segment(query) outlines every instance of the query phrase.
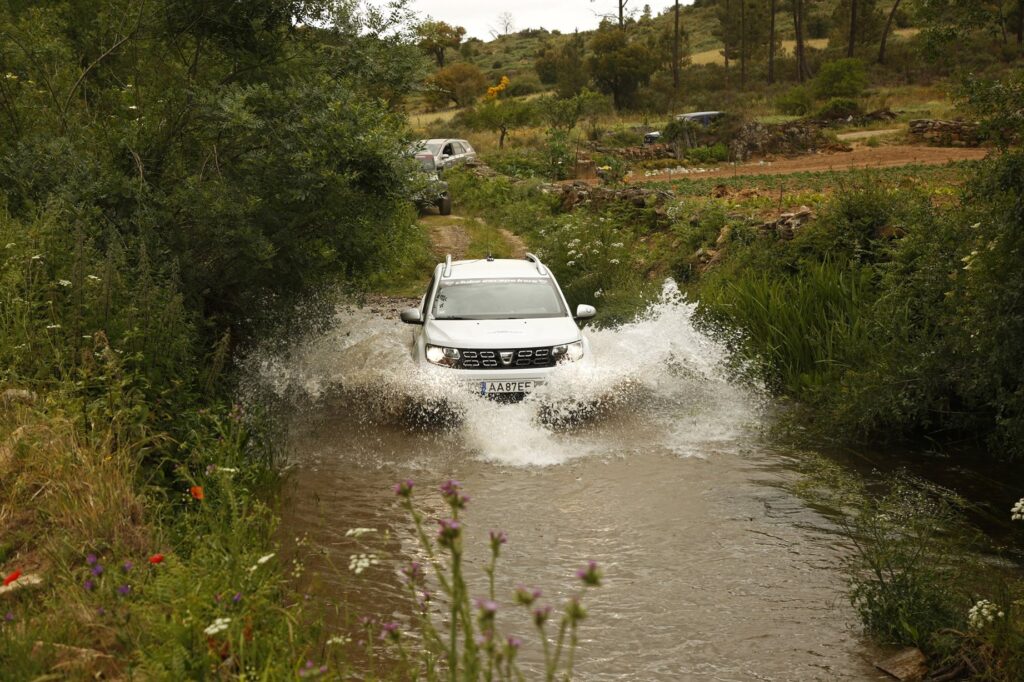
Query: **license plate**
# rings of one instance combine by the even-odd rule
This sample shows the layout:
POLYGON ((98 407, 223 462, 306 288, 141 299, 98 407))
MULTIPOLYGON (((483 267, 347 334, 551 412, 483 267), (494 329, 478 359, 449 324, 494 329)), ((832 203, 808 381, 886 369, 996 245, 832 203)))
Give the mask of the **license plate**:
POLYGON ((517 393, 528 393, 534 390, 536 382, 532 380, 521 380, 517 381, 485 381, 479 382, 478 390, 480 395, 484 396, 494 394, 517 393))

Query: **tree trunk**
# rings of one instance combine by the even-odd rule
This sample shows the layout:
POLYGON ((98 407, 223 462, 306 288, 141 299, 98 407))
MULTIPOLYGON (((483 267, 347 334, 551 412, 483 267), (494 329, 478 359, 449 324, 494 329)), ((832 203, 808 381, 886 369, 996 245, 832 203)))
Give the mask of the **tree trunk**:
POLYGON ((745 89, 746 83, 747 51, 746 8, 746 4, 747 0, 740 0, 740 72, 741 89, 745 89))
MULTIPOLYGON (((728 31, 723 26, 723 42, 724 46, 723 50, 724 66, 726 73, 726 85, 728 85, 729 53, 729 40, 728 31)), ((731 5, 730 0, 725 0, 726 16, 731 17, 731 5)))
POLYGON ((793 0, 792 4, 795 36, 795 54, 798 82, 803 83, 807 77, 805 59, 803 23, 803 17, 804 9, 803 0, 793 0))
POLYGON ((439 68, 444 68, 446 60, 445 48, 442 47, 435 50, 435 55, 437 63, 439 68))
POLYGON ((858 0, 851 0, 850 23, 850 29, 847 53, 847 57, 853 57, 854 55, 856 41, 857 21, 858 0))
POLYGON ((877 63, 881 64, 885 64, 885 55, 887 40, 891 30, 897 10, 902 0, 895 0, 894 4, 889 14, 881 39, 877 63))
POLYGON ((628 3, 628 0, 619 0, 618 4, 619 24, 620 28, 625 28, 625 8, 628 3))
POLYGON ((499 138, 499 149, 503 149, 506 136, 508 131, 508 127, 502 126, 499 130, 500 135, 499 138))
POLYGON ((768 68, 767 80, 769 84, 773 84, 775 79, 774 67, 775 63, 776 35, 776 6, 777 0, 770 0, 770 20, 769 43, 768 68))
POLYGON ((676 0, 674 7, 674 28, 673 51, 673 66, 672 70, 673 80, 673 109, 678 102, 680 86, 680 62, 681 58, 680 51, 680 42, 681 38, 680 23, 680 1, 676 0))
POLYGON ((1018 0, 1018 14, 1017 21, 1018 19, 1017 32, 1017 45, 1019 51, 1024 51, 1024 0, 1018 0))

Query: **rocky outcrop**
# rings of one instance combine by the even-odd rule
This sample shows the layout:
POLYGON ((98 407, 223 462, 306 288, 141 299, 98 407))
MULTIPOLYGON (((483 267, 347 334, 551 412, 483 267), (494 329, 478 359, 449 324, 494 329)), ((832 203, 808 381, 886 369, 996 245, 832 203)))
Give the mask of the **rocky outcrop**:
POLYGON ((635 146, 617 148, 605 147, 597 145, 592 148, 594 152, 615 156, 626 161, 634 162, 675 158, 675 154, 671 146, 664 144, 649 144, 651 145, 635 146))
POLYGON ((980 127, 976 123, 954 120, 915 119, 909 122, 910 134, 917 139, 936 146, 971 147, 980 146, 981 140, 980 127))

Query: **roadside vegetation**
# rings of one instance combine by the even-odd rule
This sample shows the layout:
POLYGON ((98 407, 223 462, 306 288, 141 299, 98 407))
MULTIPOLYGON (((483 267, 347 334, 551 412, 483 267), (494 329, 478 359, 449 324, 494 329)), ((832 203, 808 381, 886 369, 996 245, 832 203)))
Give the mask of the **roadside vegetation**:
POLYGON ((322 647, 318 622, 288 591, 285 566, 271 540, 277 468, 261 414, 245 414, 232 400, 235 354, 298 300, 339 279, 371 276, 401 262, 415 226, 406 194, 405 119, 388 106, 387 95, 413 87, 420 55, 402 36, 409 18, 357 13, 352 6, 266 1, 225 7, 211 3, 84 2, 7 4, 0 8, 0 363, 0 570, 0 658, 4 679, 123 677, 288 679, 311 665, 343 665, 322 647), (333 29, 304 29, 295 20, 326 25, 333 29))

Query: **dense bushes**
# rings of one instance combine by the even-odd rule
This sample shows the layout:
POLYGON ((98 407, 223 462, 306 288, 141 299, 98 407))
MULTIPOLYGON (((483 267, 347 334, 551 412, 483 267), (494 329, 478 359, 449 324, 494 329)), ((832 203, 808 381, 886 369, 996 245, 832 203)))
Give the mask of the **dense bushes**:
POLYGON ((765 362, 770 374, 785 390, 804 398, 831 433, 888 438, 944 433, 974 434, 986 438, 996 455, 1022 455, 1024 417, 1024 355, 1018 339, 1024 338, 1022 231, 1022 217, 1016 202, 1024 189, 1024 162, 1018 153, 988 160, 965 189, 957 207, 936 209, 939 197, 928 197, 912 187, 888 189, 878 182, 844 190, 815 222, 790 242, 774 242, 766 252, 763 237, 748 247, 734 247, 728 266, 709 272, 700 286, 704 314, 748 331, 747 349, 765 362))
POLYGON ((34 679, 67 664, 69 645, 98 667, 71 676, 197 678, 219 668, 227 676, 254 670, 273 678, 291 677, 312 651, 310 627, 295 628, 298 609, 285 606, 282 573, 269 555, 273 515, 259 499, 273 478, 270 452, 260 438, 259 422, 230 407, 230 365, 235 346, 291 307, 289 303, 333 281, 376 272, 398 261, 413 219, 405 194, 410 171, 404 120, 387 103, 418 80, 420 54, 380 15, 361 17, 348 5, 333 6, 329 15, 301 2, 262 0, 211 10, 207 3, 76 2, 5 4, 0 11, 0 317, 0 389, 15 388, 23 407, 0 400, 0 566, 5 574, 39 572, 43 587, 9 594, 0 639, 5 678, 34 679))

